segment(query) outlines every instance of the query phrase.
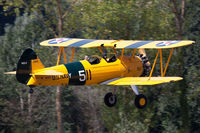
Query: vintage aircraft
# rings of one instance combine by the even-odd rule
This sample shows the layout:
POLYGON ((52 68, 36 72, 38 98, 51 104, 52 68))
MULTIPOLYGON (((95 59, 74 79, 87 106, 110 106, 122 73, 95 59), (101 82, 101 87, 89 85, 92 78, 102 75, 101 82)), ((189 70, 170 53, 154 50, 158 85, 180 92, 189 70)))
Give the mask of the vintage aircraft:
MULTIPOLYGON (((144 108, 147 103, 147 99, 145 95, 139 93, 137 89, 136 85, 152 85, 171 82, 172 81, 177 81, 183 79, 180 77, 165 77, 167 69, 173 50, 173 48, 183 46, 189 45, 194 43, 194 41, 184 40, 186 41, 173 40, 175 41, 148 41, 126 40, 104 40, 88 39, 66 38, 56 38, 41 42, 41 46, 55 46, 59 47, 59 54, 56 66, 45 68, 34 51, 31 49, 26 49, 21 56, 17 64, 16 77, 20 83, 28 85, 30 88, 29 92, 33 93, 33 86, 40 86, 83 85, 130 85, 133 91, 136 95, 135 104, 137 108, 144 108), (88 59, 82 60, 78 62, 72 62, 75 51, 75 48, 98 48, 100 52, 104 55, 103 57, 97 56, 93 56, 88 59), (137 56, 135 54, 137 49, 157 49, 157 53, 151 70, 150 64, 148 59, 144 53, 137 56), (152 77, 152 75, 159 53, 160 57, 161 75, 157 77, 152 77), (162 57, 162 49, 171 49, 165 68, 163 68, 162 57), (64 47, 72 47, 73 49, 70 63, 67 63, 64 47), (102 49, 107 47, 112 48, 115 54, 108 59, 102 49), (133 49, 133 53, 129 56, 124 55, 124 49, 133 49), (59 63, 62 52, 66 64, 59 65, 59 63), (122 49, 119 56, 116 49, 122 49), (147 76, 148 71, 151 73, 147 76)), ((113 92, 110 92, 105 95, 104 100, 105 104, 110 107, 115 106, 117 99, 114 88, 113 92)), ((7 74, 13 74, 8 72, 7 74)))

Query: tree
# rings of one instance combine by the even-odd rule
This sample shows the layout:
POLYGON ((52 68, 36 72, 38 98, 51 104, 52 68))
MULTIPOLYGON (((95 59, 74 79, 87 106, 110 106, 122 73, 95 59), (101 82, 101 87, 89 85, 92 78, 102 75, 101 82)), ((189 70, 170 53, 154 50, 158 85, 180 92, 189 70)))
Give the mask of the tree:
MULTIPOLYGON (((0 128, 10 132, 16 129, 22 131, 22 125, 31 132, 56 132, 56 124, 60 132, 142 132, 175 132, 199 132, 199 119, 200 113, 198 108, 199 104, 199 61, 199 45, 182 48, 172 54, 178 58, 172 58, 168 71, 168 76, 183 75, 185 80, 180 83, 173 83, 147 87, 143 86, 139 86, 140 93, 147 95, 149 103, 147 107, 143 110, 138 110, 134 105, 134 93, 125 86, 117 87, 118 103, 114 108, 109 108, 103 105, 103 96, 107 91, 112 91, 113 87, 109 86, 70 87, 61 89, 59 88, 57 100, 60 108, 56 111, 63 114, 58 117, 61 124, 55 122, 56 117, 55 102, 56 92, 52 89, 39 88, 31 98, 31 113, 32 122, 26 119, 28 115, 27 93, 23 91, 25 87, 11 82, 13 79, 7 78, 1 73, 0 107, 1 111, 0 116, 0 128), (33 128, 28 129, 31 123, 33 128), (23 89, 14 89, 14 87, 23 89), (7 109, 13 109, 11 112, 7 109), (21 116, 22 112, 24 117, 21 116)), ((17 61, 13 56, 18 56, 27 44, 39 53, 42 61, 50 61, 55 65, 55 60, 48 56, 56 53, 54 49, 48 48, 50 52, 46 54, 46 48, 38 47, 39 42, 48 38, 59 37, 63 35, 67 37, 75 37, 105 39, 123 39, 146 40, 174 40, 175 38, 190 39, 199 41, 199 34, 198 30, 199 24, 199 4, 198 0, 192 2, 181 0, 160 1, 156 0, 116 0, 112 1, 102 0, 88 0, 75 2, 71 1, 42 1, 38 0, 29 2, 18 0, 13 1, 9 0, 4 3, 4 11, 13 6, 16 12, 25 12, 29 14, 20 19, 20 21, 13 26, 7 27, 5 36, 1 37, 1 43, 3 46, 1 50, 1 69, 7 68, 11 70, 17 61)), ((76 49, 76 60, 82 59, 85 54, 97 54, 97 49, 76 49)), ((152 63, 155 55, 155 50, 148 50, 147 55, 152 63)), ((167 60, 168 50, 163 50, 163 60, 167 60)), ((160 75, 159 62, 153 74, 160 75)), ((125 50, 125 54, 129 54, 131 50, 125 50)), ((68 49, 67 54, 72 50, 68 49)), ((50 65, 49 62, 43 63, 50 65)), ((163 61, 164 65, 167 62, 163 61)))
POLYGON ((51 65, 51 62, 56 62, 52 57, 48 56, 54 50, 51 48, 39 48, 39 42, 48 36, 51 36, 49 31, 45 30, 45 25, 38 22, 38 18, 34 17, 34 15, 30 15, 25 14, 25 15, 21 17, 17 17, 16 21, 14 26, 10 25, 7 26, 5 31, 6 31, 5 35, 0 37, 1 47, 0 53, 1 71, 1 85, 0 98, 3 103, 3 109, 1 112, 1 117, 3 128, 5 132, 14 132, 12 131, 20 132, 24 131, 25 132, 35 132, 37 126, 37 132, 48 132, 53 126, 55 129, 54 119, 54 115, 53 115, 55 111, 52 105, 54 104, 54 99, 53 90, 49 91, 45 88, 43 89, 37 88, 38 92, 31 97, 29 105, 28 102, 28 88, 23 85, 18 84, 15 77, 5 76, 3 72, 11 70, 16 67, 16 64, 21 53, 24 48, 33 48, 37 51, 44 50, 44 51, 48 49, 49 52, 45 52, 39 55, 42 59, 46 65, 51 65), (42 111, 45 107, 46 111, 42 111), (28 113, 28 108, 30 112, 28 113), (39 113, 43 112, 43 114, 39 113))
MULTIPOLYGON (((4 5, 4 10, 10 10, 8 9, 14 7, 15 9, 16 14, 19 15, 20 9, 23 9, 25 12, 30 13, 35 12, 40 13, 46 17, 42 17, 37 14, 34 14, 41 20, 38 20, 42 23, 46 24, 48 29, 53 33, 55 37, 62 37, 63 25, 63 20, 65 16, 66 16, 68 12, 66 10, 65 14, 62 14, 62 9, 67 9, 62 6, 62 3, 66 3, 65 4, 68 2, 57 0, 56 2, 52 1, 47 1, 49 2, 43 1, 39 1, 41 0, 35 1, 31 1, 33 2, 19 0, 13 1, 9 1, 0 1, 0 3, 3 3, 4 5), (54 6, 57 6, 57 10, 56 12, 52 11, 54 10, 54 6), (57 20, 58 22, 58 23, 56 22, 57 20), (51 5, 53 6, 48 6, 51 5), (54 17, 55 16, 57 17, 54 17)), ((57 87, 56 96, 56 102, 57 118, 58 124, 57 122, 58 132, 61 133, 62 131, 62 125, 61 110, 61 106, 60 99, 61 91, 59 86, 57 87)))
MULTIPOLYGON (((102 1, 98 2, 90 0, 83 2, 78 6, 74 10, 81 13, 82 18, 80 22, 82 26, 83 24, 82 35, 86 38, 116 39, 134 39, 138 40, 143 39, 150 40, 155 39, 173 39, 175 36, 174 32, 176 28, 172 28, 173 20, 173 14, 165 8, 163 7, 161 2, 155 1, 152 2, 148 1, 102 1)), ((157 126, 162 126, 162 124, 158 125, 161 119, 155 120, 154 117, 160 118, 156 113, 152 113, 157 110, 156 105, 160 105, 156 101, 159 97, 160 94, 168 92, 165 88, 165 92, 159 93, 161 86, 158 86, 159 90, 153 89, 149 87, 142 87, 145 91, 148 97, 155 100, 155 103, 150 100, 149 104, 153 107, 148 107, 151 109, 146 109, 144 113, 139 113, 139 111, 134 108, 133 95, 131 91, 125 90, 128 88, 125 87, 118 89, 117 94, 120 100, 115 108, 111 109, 103 106, 102 113, 102 118, 108 131, 119 131, 120 127, 123 127, 122 131, 130 130, 135 132, 141 127, 145 127, 145 131, 152 130, 157 126), (140 123, 140 127, 131 128, 131 126, 136 123, 140 123), (130 125, 130 126, 122 126, 124 125, 130 125), (132 121, 138 121, 134 123, 132 121)), ((154 56, 154 52, 148 51, 148 56, 154 56)), ((163 102, 158 102, 163 105, 169 99, 163 99, 163 102)), ((169 96, 166 94, 160 97, 169 96)), ((131 51, 126 50, 126 54, 131 51)), ((162 129, 157 129, 157 131, 162 131, 162 129)), ((88 53, 93 51, 86 50, 88 53)), ((97 89, 103 89, 101 88, 96 88, 97 89)), ((165 110, 168 108, 166 106, 165 110)), ((173 92, 169 93, 172 94, 173 92)), ((139 91, 142 92, 142 90, 139 91)))

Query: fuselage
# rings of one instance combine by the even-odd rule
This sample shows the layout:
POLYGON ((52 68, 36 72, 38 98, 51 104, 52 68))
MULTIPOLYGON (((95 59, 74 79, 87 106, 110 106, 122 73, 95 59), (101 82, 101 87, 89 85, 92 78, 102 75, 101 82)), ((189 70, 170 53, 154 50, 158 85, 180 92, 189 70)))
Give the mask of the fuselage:
POLYGON ((133 57, 129 56, 124 56, 121 60, 121 57, 120 57, 114 60, 109 61, 103 58, 98 58, 98 59, 91 62, 86 60, 82 60, 78 62, 74 62, 60 65, 41 69, 36 72, 39 72, 53 70, 64 74, 62 75, 38 75, 36 76, 33 72, 32 76, 28 82, 27 85, 32 85, 36 86, 43 85, 41 86, 56 85, 54 86, 61 85, 95 85, 115 78, 124 77, 138 77, 142 75, 143 71, 143 64, 141 59, 137 56, 133 57))

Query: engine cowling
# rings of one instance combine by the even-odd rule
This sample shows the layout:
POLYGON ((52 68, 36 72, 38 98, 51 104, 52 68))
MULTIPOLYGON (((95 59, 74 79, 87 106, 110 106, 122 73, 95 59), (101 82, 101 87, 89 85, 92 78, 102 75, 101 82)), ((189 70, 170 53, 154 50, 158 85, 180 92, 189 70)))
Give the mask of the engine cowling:
POLYGON ((149 61, 147 57, 142 55, 138 55, 140 56, 133 56, 135 57, 127 56, 123 56, 122 63, 125 66, 126 70, 125 74, 122 76, 127 77, 135 77, 146 76, 147 74, 150 70, 150 65, 149 61))

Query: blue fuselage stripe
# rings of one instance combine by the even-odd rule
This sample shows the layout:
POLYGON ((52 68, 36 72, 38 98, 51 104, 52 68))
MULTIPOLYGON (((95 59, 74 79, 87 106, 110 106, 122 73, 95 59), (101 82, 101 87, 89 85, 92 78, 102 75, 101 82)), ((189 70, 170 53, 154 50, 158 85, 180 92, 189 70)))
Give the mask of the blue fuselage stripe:
POLYGON ((97 40, 93 39, 84 39, 86 40, 82 40, 74 43, 68 46, 69 47, 79 47, 83 45, 97 40))
POLYGON ((141 42, 137 42, 126 47, 124 48, 137 48, 149 43, 154 42, 152 41, 139 41, 141 42))

